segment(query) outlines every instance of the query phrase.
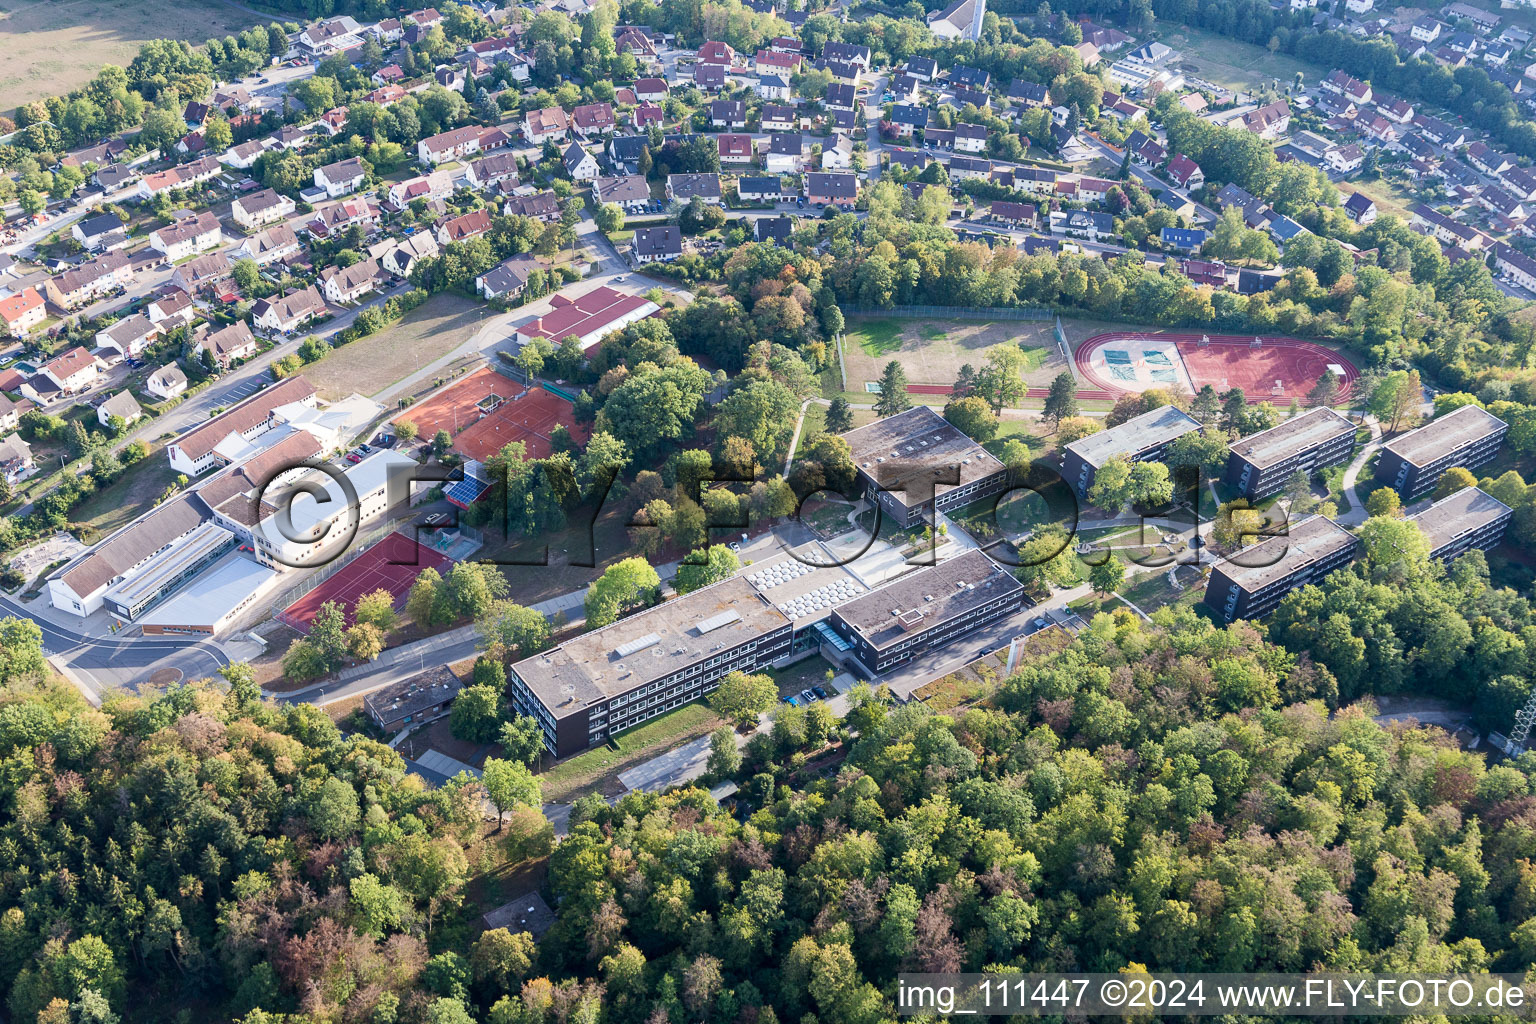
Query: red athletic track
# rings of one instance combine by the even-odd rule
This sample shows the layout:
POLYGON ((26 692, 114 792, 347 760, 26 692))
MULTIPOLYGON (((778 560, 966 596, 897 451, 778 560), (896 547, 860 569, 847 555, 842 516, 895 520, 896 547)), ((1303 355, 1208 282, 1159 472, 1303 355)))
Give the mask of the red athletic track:
POLYGON ((1080 378, 1102 387, 1111 397, 1134 390, 1124 382, 1106 381, 1090 365, 1093 352, 1108 345, 1145 341, 1173 342, 1196 389, 1208 383, 1219 388, 1224 378, 1228 387, 1242 387, 1249 402, 1303 400, 1330 363, 1338 364, 1345 370, 1338 397, 1347 396, 1360 371, 1342 354, 1317 344, 1292 338, 1262 336, 1261 348, 1250 347, 1254 336, 1210 335, 1210 346, 1200 347, 1200 334, 1164 334, 1116 332, 1093 336, 1079 345, 1074 356, 1080 378), (1284 380, 1284 391, 1277 395, 1272 391, 1275 379, 1284 380))
POLYGON ((412 584, 423 568, 432 567, 444 573, 453 560, 420 544, 400 532, 392 532, 372 547, 362 552, 351 562, 280 613, 278 620, 307 635, 314 618, 326 601, 335 601, 343 605, 348 622, 352 622, 352 613, 359 598, 377 589, 387 589, 395 598, 396 609, 401 608, 412 584))

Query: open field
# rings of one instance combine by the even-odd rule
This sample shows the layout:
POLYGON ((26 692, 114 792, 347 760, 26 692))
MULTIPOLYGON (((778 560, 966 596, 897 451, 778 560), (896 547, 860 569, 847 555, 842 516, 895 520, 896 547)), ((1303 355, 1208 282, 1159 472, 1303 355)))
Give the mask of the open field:
POLYGON ((164 454, 163 444, 152 444, 148 453, 142 460, 126 468, 113 484, 98 489, 71 510, 71 520, 97 531, 100 537, 108 536, 151 507, 154 502, 177 477, 177 471, 172 468, 164 454))
POLYGON ((711 732, 724 722, 705 704, 698 700, 615 735, 612 740, 618 751, 609 745, 599 746, 565 760, 539 775, 545 801, 570 801, 593 790, 615 795, 624 789, 617 779, 619 772, 659 754, 680 743, 711 732))
POLYGON ((355 393, 373 396, 466 342, 479 327, 486 307, 454 294, 445 292, 437 294, 395 324, 377 333, 337 348, 322 360, 304 368, 304 375, 319 389, 322 399, 333 400, 355 393))
POLYGON ((1301 70, 1308 84, 1313 84, 1328 71, 1285 54, 1271 53, 1265 48, 1190 27, 1171 25, 1157 36, 1160 41, 1182 52, 1180 69, 1235 91, 1243 91, 1277 78, 1282 88, 1301 70))
POLYGON ((851 317, 844 340, 848 391, 862 395, 865 382, 877 382, 886 363, 894 359, 902 363, 911 384, 952 385, 961 366, 967 364, 979 369, 985 364, 987 349, 1007 343, 1023 345, 1031 366, 1025 377, 1030 384, 1046 384, 1065 367, 1058 353, 1050 323, 1033 321, 940 320, 930 318, 851 317))
POLYGON ((0 50, 8 58, 0 66, 0 109, 5 111, 32 100, 67 92, 91 80, 105 63, 127 67, 143 42, 158 38, 184 39, 199 44, 213 37, 221 37, 267 21, 222 0, 6 0, 0 4, 0 50))

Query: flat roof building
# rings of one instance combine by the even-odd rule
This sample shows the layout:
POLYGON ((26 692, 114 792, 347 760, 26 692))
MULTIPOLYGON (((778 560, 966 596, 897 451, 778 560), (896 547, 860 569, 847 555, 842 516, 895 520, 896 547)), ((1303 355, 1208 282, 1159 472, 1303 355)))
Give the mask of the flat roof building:
POLYGON ((450 705, 462 688, 462 683, 447 665, 439 665, 409 678, 382 688, 367 695, 364 700, 364 711, 384 732, 395 732, 409 724, 430 721, 448 712, 450 705))
POLYGON ((1275 609, 1286 594, 1297 588, 1317 581, 1330 572, 1352 562, 1359 542, 1356 537, 1324 516, 1314 515, 1290 526, 1287 533, 1271 537, 1245 548, 1213 567, 1203 600, 1223 622, 1263 617, 1275 609))
POLYGON ((1293 474, 1299 471, 1307 474, 1348 460, 1354 445, 1355 427, 1348 419, 1331 408, 1319 407, 1300 414, 1269 429, 1232 442, 1225 478, 1225 482, 1250 499, 1261 500, 1278 493, 1293 474))
POLYGON ((511 666, 509 687, 514 705, 542 725, 546 747, 557 757, 567 757, 607 740, 608 736, 712 692, 731 671, 753 671, 791 652, 793 622, 743 576, 734 576, 577 637, 511 666))
POLYGON ((871 675, 884 672, 982 625, 1017 612, 1024 607, 1024 588, 1012 575, 981 551, 974 549, 946 561, 912 572, 865 595, 846 602, 833 610, 827 625, 848 644, 851 653, 871 675))
POLYGON ((1175 406, 1162 406, 1108 429, 1079 439, 1066 446, 1063 459, 1063 476, 1079 497, 1085 497, 1093 483, 1097 470, 1112 458, 1119 456, 1131 461, 1148 461, 1160 458, 1176 438, 1200 428, 1200 423, 1175 406))
POLYGON ((928 406, 921 405, 840 435, 848 443, 862 489, 902 528, 910 527, 937 512, 947 512, 1003 490, 1006 485, 1006 470, 1002 463, 928 406))
POLYGON ((1449 561, 1472 549, 1490 550, 1501 542, 1513 514, 1510 507, 1477 487, 1466 487, 1407 518, 1418 525, 1430 542, 1432 558, 1449 561))
POLYGON ((1445 471, 1453 467, 1473 469, 1491 460, 1496 454, 1510 428, 1504 421, 1476 405, 1466 405, 1439 416, 1426 425, 1405 433, 1382 447, 1376 469, 1376 480, 1398 490, 1405 502, 1415 501, 1431 491, 1445 471))

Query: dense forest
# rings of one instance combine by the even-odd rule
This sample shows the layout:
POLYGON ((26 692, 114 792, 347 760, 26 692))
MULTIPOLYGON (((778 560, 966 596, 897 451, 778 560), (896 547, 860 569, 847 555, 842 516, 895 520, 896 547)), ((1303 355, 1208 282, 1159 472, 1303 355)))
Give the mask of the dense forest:
MULTIPOLYGON (((503 834, 489 833, 472 779, 428 790, 386 746, 339 730, 317 709, 264 704, 238 666, 224 685, 200 684, 89 707, 69 688, 13 679, 0 697, 0 783, 7 812, 0 838, 0 979, 16 1022, 207 1020, 423 1022, 871 1022, 889 1019, 897 970, 950 971, 999 964, 1042 970, 1115 970, 1134 962, 1155 970, 1521 970, 1536 958, 1536 757, 1491 765, 1435 729, 1374 723, 1369 701, 1329 711, 1342 683, 1322 661, 1284 649, 1247 622, 1220 629, 1190 612, 1163 610, 1147 625, 1126 612, 1097 617, 1081 635, 1037 650, 979 706, 937 715, 920 704, 894 706, 862 687, 843 723, 792 708, 730 768, 742 788, 734 817, 698 789, 577 803, 570 836, 553 849, 545 891, 558 920, 540 942, 499 929, 478 934, 475 876, 490 863, 544 854, 548 836, 535 809, 519 805, 503 834)), ((1477 558, 1452 568, 1444 585, 1465 587, 1481 570, 1477 558)))

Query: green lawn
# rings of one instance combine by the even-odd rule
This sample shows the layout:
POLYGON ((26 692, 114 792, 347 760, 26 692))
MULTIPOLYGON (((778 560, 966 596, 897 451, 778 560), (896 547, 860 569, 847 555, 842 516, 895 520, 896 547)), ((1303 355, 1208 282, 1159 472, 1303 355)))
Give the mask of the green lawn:
POLYGON ((600 783, 608 781, 617 787, 617 774, 682 742, 707 733, 725 723, 701 700, 683 706, 615 735, 611 745, 603 745, 574 756, 552 767, 540 775, 545 801, 561 801, 571 799, 600 787, 600 783))
POLYGON ((143 459, 126 468, 116 481, 104 488, 99 488, 70 511, 71 520, 92 530, 102 537, 109 535, 149 508, 153 503, 179 476, 164 456, 162 446, 154 445, 143 459))
MULTIPOLYGON (((902 343, 902 325, 900 321, 889 319, 862 319, 855 325, 850 325, 845 335, 845 340, 855 344, 870 357, 877 357, 899 350, 902 343)), ((924 337, 929 337, 928 330, 934 331, 932 338, 942 338, 948 333, 944 329, 929 327, 925 331, 924 337)))
POLYGON ((1298 71, 1303 73, 1306 85, 1314 85, 1328 70, 1290 56, 1209 32, 1180 25, 1164 23, 1158 34, 1160 41, 1182 52, 1181 69, 1233 90, 1245 90, 1273 79, 1279 79, 1282 90, 1298 71))

